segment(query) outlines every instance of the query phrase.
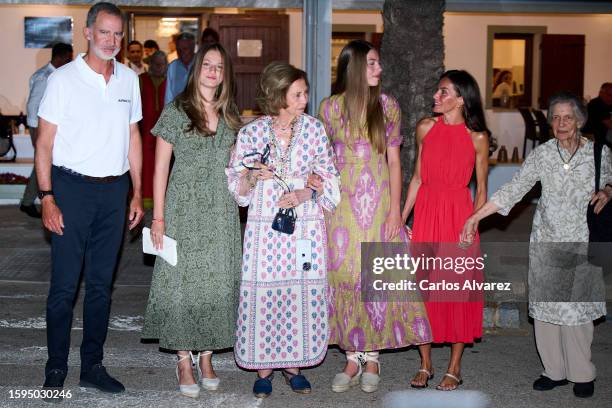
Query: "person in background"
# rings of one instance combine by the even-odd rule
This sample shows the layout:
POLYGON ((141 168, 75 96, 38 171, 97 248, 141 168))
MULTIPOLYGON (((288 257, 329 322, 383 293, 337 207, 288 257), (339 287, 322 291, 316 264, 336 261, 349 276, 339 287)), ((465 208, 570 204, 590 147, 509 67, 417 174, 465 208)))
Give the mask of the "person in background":
POLYGON ((142 44, 138 41, 134 40, 135 41, 130 41, 127 47, 127 56, 125 64, 131 69, 138 75, 139 75, 147 71, 148 67, 143 61, 143 48, 142 44))
POLYGON ((166 54, 162 51, 156 51, 150 58, 149 70, 139 76, 141 95, 143 114, 143 118, 140 124, 140 129, 142 137, 143 151, 143 167, 142 176, 143 204, 144 208, 153 208, 153 179, 155 160, 156 138, 151 134, 151 130, 155 125, 164 107, 164 98, 166 86, 166 77, 167 65, 166 54))
POLYGON ((219 35, 215 29, 208 27, 207 28, 203 30, 200 43, 203 47, 204 44, 211 43, 218 43, 220 40, 219 35))
POLYGON ((195 52, 195 39, 193 35, 183 31, 176 39, 176 47, 178 58, 171 63, 168 68, 167 74, 165 98, 164 101, 167 104, 174 100, 175 97, 183 91, 186 85, 188 76, 193 63, 195 52))
POLYGON ((81 355, 80 386, 112 393, 122 393, 126 388, 108 373, 102 363, 104 345, 108 329, 113 278, 124 233, 126 215, 129 215, 129 229, 135 228, 142 220, 141 183, 142 148, 138 124, 142 117, 138 78, 134 72, 115 60, 124 34, 122 12, 113 4, 101 1, 90 8, 83 33, 89 44, 89 51, 51 74, 39 111, 39 131, 35 159, 44 226, 51 231, 51 281, 47 299, 46 320, 48 359, 46 364, 44 389, 62 389, 67 373, 73 309, 83 270, 85 285, 81 355), (126 212, 131 177, 133 194, 126 212))
POLYGON ((346 352, 346 362, 343 370, 334 377, 331 387, 334 392, 346 392, 352 386, 359 384, 362 391, 370 393, 378 389, 380 377, 379 351, 430 342, 431 334, 423 303, 391 300, 384 302, 362 302, 361 256, 361 242, 407 242, 400 214, 401 180, 400 146, 402 142, 400 131, 401 112, 398 102, 391 96, 380 92, 382 69, 377 50, 368 42, 356 39, 344 47, 338 59, 338 74, 332 96, 322 101, 318 115, 323 123, 334 149, 341 178, 341 200, 337 209, 329 218, 328 240, 330 252, 333 256, 328 275, 330 295, 329 320, 330 333, 329 344, 336 344, 346 352))
POLYGON ((241 123, 234 100, 234 80, 230 57, 218 43, 204 45, 197 54, 185 89, 174 101, 166 106, 152 133, 158 137, 155 162, 153 218, 150 237, 157 248, 162 248, 164 233, 177 241, 177 265, 173 266, 157 257, 145 317, 142 337, 159 339, 160 348, 176 350, 178 360, 176 374, 181 394, 195 399, 200 393, 199 383, 203 389, 210 391, 217 390, 220 381, 212 367, 212 351, 231 347, 235 340, 242 248, 238 207, 226 187, 225 169, 241 123), (168 182, 170 162, 174 152, 175 162, 168 182), (197 367, 198 381, 193 377, 192 363, 197 367))
POLYGON ((468 218, 461 232, 461 241, 469 245, 476 239, 479 221, 496 212, 506 217, 512 208, 539 181, 542 186, 542 193, 534 215, 529 248, 529 314, 534 320, 534 326, 536 347, 544 368, 543 373, 533 383, 533 390, 545 391, 574 382, 573 391, 576 397, 587 398, 593 396, 596 368, 591 359, 591 347, 594 331, 594 320, 606 315, 606 303, 601 300, 605 291, 601 272, 590 268, 587 255, 589 234, 586 214, 588 205, 594 205, 594 213, 599 214, 612 198, 612 159, 608 146, 602 146, 600 184, 600 191, 595 191, 594 143, 582 136, 580 130, 587 118, 587 111, 580 97, 561 91, 550 98, 548 109, 548 121, 552 129, 554 138, 536 147, 529 155, 511 180, 494 193, 488 201, 468 218), (597 288, 601 288, 601 293, 597 295, 597 288))
MULTIPOLYGON (((60 67, 71 61, 73 57, 73 49, 71 45, 63 43, 58 43, 53 46, 51 60, 48 64, 37 70, 31 77, 29 81, 30 91, 27 103, 27 122, 32 144, 35 150, 37 140, 38 122, 38 110, 47 85, 47 80, 50 74, 60 67)), ((31 217, 37 218, 41 218, 41 215, 34 204, 38 191, 38 184, 36 176, 36 168, 33 166, 28 183, 21 200, 20 206, 20 210, 31 217)))
POLYGON ((596 144, 606 144, 608 148, 612 148, 612 83, 606 82, 600 87, 599 96, 591 100, 588 104, 588 119, 583 129, 585 133, 593 134, 594 138, 596 144))
POLYGON ((150 59, 153 54, 155 52, 160 50, 159 46, 156 41, 152 40, 149 39, 144 42, 143 49, 144 56, 143 59, 144 63, 148 65, 150 64, 150 59))
POLYGON ((495 98, 501 98, 505 95, 510 96, 513 94, 512 83, 512 72, 506 70, 502 70, 498 75, 494 85, 492 97, 495 98))
POLYGON ((169 51, 167 57, 168 64, 172 63, 172 62, 178 58, 176 43, 177 39, 180 34, 181 33, 177 33, 172 35, 168 43, 168 49, 169 51))

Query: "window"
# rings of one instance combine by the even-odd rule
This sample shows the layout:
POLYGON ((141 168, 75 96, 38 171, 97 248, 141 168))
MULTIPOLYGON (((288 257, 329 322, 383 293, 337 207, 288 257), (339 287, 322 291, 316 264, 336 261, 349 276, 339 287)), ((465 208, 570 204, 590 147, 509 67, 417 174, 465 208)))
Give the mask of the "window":
POLYGON ((495 34, 493 48, 493 84, 490 89, 492 93, 492 106, 506 108, 531 106, 532 80, 533 75, 532 68, 533 34, 495 34))
POLYGON ((539 85, 536 73, 540 70, 536 66, 539 62, 538 55, 534 50, 541 40, 541 35, 546 32, 546 27, 508 26, 488 26, 487 81, 484 94, 487 108, 504 109, 514 109, 520 107, 531 107, 536 105, 539 85))

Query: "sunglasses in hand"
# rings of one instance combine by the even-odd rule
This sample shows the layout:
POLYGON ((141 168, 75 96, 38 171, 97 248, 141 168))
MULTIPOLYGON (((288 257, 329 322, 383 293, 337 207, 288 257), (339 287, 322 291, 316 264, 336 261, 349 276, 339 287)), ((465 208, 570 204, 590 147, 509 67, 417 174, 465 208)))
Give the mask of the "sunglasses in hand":
POLYGON ((252 166, 255 162, 257 157, 259 158, 259 163, 266 165, 268 164, 270 153, 270 146, 266 145, 263 152, 254 151, 254 152, 243 155, 243 159, 241 162, 241 166, 247 169, 252 170, 257 170, 260 168, 252 166), (245 163, 245 159, 252 157, 255 158, 253 162, 245 163))

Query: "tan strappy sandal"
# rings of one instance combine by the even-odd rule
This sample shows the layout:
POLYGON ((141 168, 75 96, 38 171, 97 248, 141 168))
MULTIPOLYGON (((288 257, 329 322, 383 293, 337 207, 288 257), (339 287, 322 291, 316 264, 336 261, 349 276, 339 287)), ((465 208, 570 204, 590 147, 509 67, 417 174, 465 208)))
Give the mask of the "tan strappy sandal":
POLYGON ((448 377, 456 381, 456 384, 452 385, 449 387, 445 387, 440 384, 436 386, 437 391, 438 390, 445 391, 451 391, 456 390, 459 386, 463 384, 463 382, 461 378, 447 372, 443 377, 448 377))
POLYGON ((426 369, 422 368, 421 368, 413 378, 410 384, 412 388, 416 388, 420 389, 427 388, 428 386, 428 381, 432 379, 433 379, 434 375, 433 374, 433 369, 430 371, 426 369), (415 378, 421 373, 425 373, 427 376, 425 382, 422 384, 414 384, 415 378))

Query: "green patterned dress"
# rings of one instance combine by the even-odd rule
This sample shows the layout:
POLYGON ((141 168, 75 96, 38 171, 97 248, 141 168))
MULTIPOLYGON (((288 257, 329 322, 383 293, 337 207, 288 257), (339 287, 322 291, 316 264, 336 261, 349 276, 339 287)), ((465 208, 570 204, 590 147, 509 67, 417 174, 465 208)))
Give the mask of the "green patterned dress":
POLYGON ((238 207, 226 187, 227 180, 224 170, 229 160, 230 150, 235 141, 235 132, 227 126, 220 117, 215 137, 204 137, 195 131, 187 132, 189 120, 185 113, 169 103, 164 109, 152 133, 173 145, 175 160, 171 173, 166 194, 165 213, 166 235, 177 240, 178 263, 174 268, 158 256, 155 264, 142 335, 146 339, 159 339, 160 347, 172 350, 212 350, 233 347, 235 340, 235 327, 239 287, 242 249, 238 207))

